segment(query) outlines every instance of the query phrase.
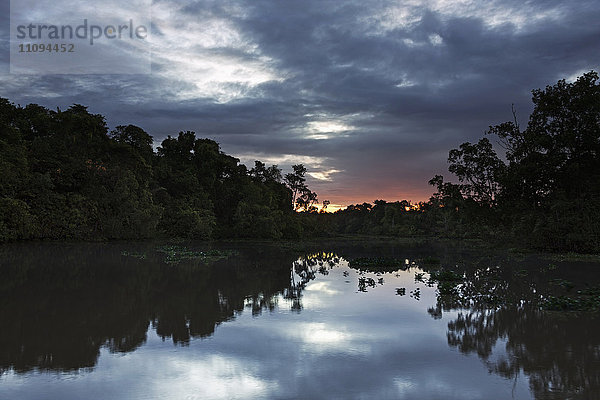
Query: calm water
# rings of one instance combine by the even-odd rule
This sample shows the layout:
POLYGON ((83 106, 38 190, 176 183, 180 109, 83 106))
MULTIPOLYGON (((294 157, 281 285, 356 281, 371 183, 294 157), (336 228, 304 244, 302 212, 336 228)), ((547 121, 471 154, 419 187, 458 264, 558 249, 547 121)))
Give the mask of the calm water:
POLYGON ((218 399, 222 398, 433 399, 600 399, 600 321, 594 313, 541 312, 539 303, 550 294, 567 294, 588 289, 600 283, 600 265, 589 262, 569 262, 468 250, 432 243, 418 245, 348 242, 317 244, 305 249, 284 248, 262 244, 219 244, 187 243, 165 250, 164 243, 58 244, 17 244, 0 247, 0 399, 218 399), (359 257, 386 257, 400 264, 395 272, 379 273, 358 270, 352 261, 359 257), (441 267, 464 277, 461 283, 442 288, 428 278, 441 267), (185 258, 210 249, 232 250, 224 260, 185 258))

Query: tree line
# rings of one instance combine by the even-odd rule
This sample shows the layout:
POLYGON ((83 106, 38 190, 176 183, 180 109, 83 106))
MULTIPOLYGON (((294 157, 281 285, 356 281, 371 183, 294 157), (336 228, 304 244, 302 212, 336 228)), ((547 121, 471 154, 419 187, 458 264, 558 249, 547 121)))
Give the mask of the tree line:
POLYGON ((561 79, 555 85, 532 91, 533 109, 526 127, 522 130, 513 108, 513 120, 490 127, 477 143, 466 142, 449 152, 449 172, 454 175, 454 183, 437 174, 428 182, 436 189, 429 201, 413 204, 408 201, 387 202, 383 200, 353 205, 332 214, 316 211, 317 195, 306 186, 304 165, 295 165, 290 173, 283 175, 280 169, 257 161, 250 170, 235 158, 222 152, 217 142, 196 137, 194 132, 180 132, 177 137, 167 137, 155 151, 152 137, 136 125, 118 126, 110 132, 103 116, 89 113, 83 105, 74 105, 65 111, 55 111, 33 104, 21 107, 0 98, 0 241, 27 239, 91 239, 144 238, 160 236, 194 238, 248 237, 277 239, 346 234, 363 234, 401 236, 432 235, 460 238, 494 238, 549 250, 600 252, 600 86, 597 72, 590 71, 571 83, 561 79), (504 150, 499 156, 495 147, 504 150))
POLYGON ((448 163, 455 182, 448 181, 440 174, 428 181, 436 190, 429 201, 415 204, 405 201, 390 203, 380 200, 374 202, 354 205, 321 222, 328 229, 345 233, 400 235, 436 235, 457 238, 469 237, 495 239, 547 250, 590 252, 600 252, 600 86, 597 72, 590 71, 571 83, 561 79, 554 85, 532 91, 533 111, 524 130, 520 127, 514 108, 512 121, 489 127, 482 138, 476 143, 466 142, 449 152, 448 163), (493 144, 505 153, 499 156, 493 144))
POLYGON ((5 99, 0 100, 0 241, 31 239, 79 239, 92 240, 146 238, 161 236, 191 238, 253 237, 268 238, 298 237, 303 234, 302 223, 294 209, 310 209, 316 200, 316 194, 308 189, 305 182, 306 167, 297 164, 286 176, 276 165, 268 167, 258 160, 251 170, 233 157, 222 152, 214 140, 197 138, 194 132, 180 132, 177 137, 167 137, 155 151, 152 137, 142 129, 134 125, 118 126, 110 132, 102 115, 92 114, 83 105, 74 105, 65 111, 54 111, 38 105, 16 106, 5 99))

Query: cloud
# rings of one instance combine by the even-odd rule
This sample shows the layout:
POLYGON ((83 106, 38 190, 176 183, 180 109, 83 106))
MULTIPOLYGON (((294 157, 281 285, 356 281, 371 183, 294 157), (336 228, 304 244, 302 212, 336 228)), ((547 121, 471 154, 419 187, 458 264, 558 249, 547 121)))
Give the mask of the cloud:
POLYGON ((53 108, 78 103, 89 105, 92 112, 106 114, 109 125, 136 123, 160 140, 181 130, 195 130, 199 136, 215 138, 226 151, 251 164, 255 157, 287 168, 294 163, 305 163, 311 174, 309 181, 321 198, 340 204, 375 200, 375 198, 425 200, 432 191, 426 181, 435 174, 446 172, 447 150, 480 137, 488 126, 512 119, 511 106, 514 102, 523 126, 531 109, 529 91, 595 68, 600 64, 596 38, 600 37, 599 10, 594 1, 452 1, 349 1, 341 3, 312 0, 288 3, 257 0, 250 2, 155 0, 153 7, 153 74, 146 76, 101 75, 59 76, 20 76, 0 75, 0 94, 22 104, 34 102, 53 108))
POLYGON ((309 172, 309 175, 314 178, 318 180, 324 181, 328 181, 328 182, 332 181, 332 177, 331 175, 341 172, 340 170, 333 169, 329 169, 331 170, 316 172, 309 172))

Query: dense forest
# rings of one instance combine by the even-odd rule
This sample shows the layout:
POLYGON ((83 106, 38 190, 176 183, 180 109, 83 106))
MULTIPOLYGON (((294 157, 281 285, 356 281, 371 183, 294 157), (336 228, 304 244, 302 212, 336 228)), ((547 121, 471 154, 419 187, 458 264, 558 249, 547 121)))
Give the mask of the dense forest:
POLYGON ((38 105, 16 106, 6 99, 0 99, 0 241, 31 239, 79 239, 92 240, 146 238, 161 236, 208 239, 245 237, 277 239, 352 234, 402 236, 431 235, 458 238, 495 239, 548 250, 587 252, 600 252, 600 86, 597 73, 591 71, 572 82, 560 81, 555 85, 533 91, 533 111, 525 128, 521 129, 513 109, 514 120, 490 127, 477 143, 465 143, 449 152, 449 170, 455 177, 452 183, 439 174, 429 181, 436 191, 428 201, 413 205, 408 201, 362 203, 331 214, 316 209, 317 195, 306 186, 304 165, 295 165, 290 173, 285 174, 275 165, 268 167, 258 160, 251 170, 233 157, 222 152, 217 142, 196 137, 194 132, 180 132, 177 137, 167 137, 155 151, 152 137, 139 127, 128 125, 109 130, 103 116, 90 113, 83 105, 74 105, 65 111, 54 111, 38 105), (503 149, 499 156, 494 147, 503 149))
POLYGON ((391 203, 376 200, 374 205, 366 203, 349 207, 335 221, 336 229, 346 232, 354 232, 399 235, 432 234, 460 238, 479 238, 494 239, 545 250, 587 252, 600 252, 600 87, 598 74, 592 70, 571 83, 561 80, 555 85, 532 91, 533 109, 526 128, 521 130, 514 108, 513 120, 489 128, 477 143, 466 142, 448 153, 449 170, 456 178, 457 183, 447 182, 441 174, 428 181, 437 190, 428 202, 412 205, 406 201, 391 203), (505 152, 499 156, 495 151, 492 141, 505 152))
POLYGON ((306 188, 304 177, 306 169, 300 166, 284 177, 276 166, 268 167, 258 161, 250 171, 234 157, 224 154, 214 140, 196 138, 194 132, 180 132, 176 138, 168 136, 154 152, 152 137, 140 128, 132 125, 117 127, 109 132, 103 116, 89 113, 85 106, 75 105, 64 111, 52 111, 35 104, 19 107, 2 98, 0 104, 0 153, 0 240, 44 238, 57 239, 88 239, 147 238, 159 235, 190 238, 251 237, 279 238, 300 236, 301 228, 292 207, 292 195, 295 202, 308 208, 317 196, 306 188))

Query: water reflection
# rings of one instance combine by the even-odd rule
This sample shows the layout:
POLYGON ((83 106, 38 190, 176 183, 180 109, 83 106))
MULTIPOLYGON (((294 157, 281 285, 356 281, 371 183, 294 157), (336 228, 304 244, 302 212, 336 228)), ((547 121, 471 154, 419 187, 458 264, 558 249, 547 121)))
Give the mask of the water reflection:
POLYGON ((517 379, 521 372, 528 377, 531 393, 537 399, 600 398, 600 321, 597 312, 548 312, 541 309, 546 298, 559 292, 556 282, 569 282, 561 285, 564 292, 575 292, 575 287, 587 287, 598 281, 597 274, 581 275, 581 271, 567 269, 550 275, 546 267, 522 269, 508 266, 501 267, 497 265, 483 267, 467 263, 458 269, 464 276, 458 284, 439 283, 437 305, 428 309, 428 313, 435 319, 441 319, 444 312, 458 311, 457 317, 448 323, 447 343, 465 354, 476 353, 490 371, 507 379, 517 379), (564 278, 555 278, 559 273, 564 278))
MULTIPOLYGON (((539 306, 549 294, 571 293, 598 280, 597 265, 552 268, 538 261, 499 259, 495 256, 443 254, 431 258, 431 248, 405 251, 340 247, 335 251, 308 251, 300 253, 271 246, 236 245, 239 255, 209 263, 191 260, 177 264, 167 263, 153 244, 82 244, 72 245, 30 244, 0 247, 0 377, 20 376, 23 382, 37 382, 33 371, 85 372, 85 376, 106 376, 123 387, 139 385, 135 396, 115 390, 114 395, 105 394, 106 386, 97 386, 105 398, 160 396, 188 397, 194 390, 208 398, 278 397, 344 398, 535 398, 540 399, 597 398, 600 391, 600 321, 595 313, 548 313, 539 306), (177 353, 157 350, 156 340, 173 341, 177 353), (127 362, 107 357, 106 353, 131 355, 127 362), (370 265, 351 260, 382 255, 370 265), (193 346, 194 339, 210 338, 203 347, 193 346), (160 373, 148 370, 147 363, 160 364, 160 373), (455 350, 470 357, 457 357, 455 350)), ((75 390, 74 382, 58 393, 62 396, 75 390)), ((8 394, 24 394, 20 388, 8 394)), ((28 398, 40 394, 33 389, 28 398)))
POLYGON ((529 379, 529 385, 536 399, 597 398, 600 394, 600 339, 598 333, 599 322, 595 316, 584 317, 573 315, 556 315, 545 313, 534 307, 508 308, 503 307, 496 310, 461 312, 457 319, 448 324, 448 343, 464 353, 475 353, 483 360, 490 371, 508 379, 515 379, 522 371, 529 379), (499 342, 505 343, 502 354, 495 357, 493 350, 499 342))
POLYGON ((305 254, 293 261, 290 273, 290 283, 284 292, 284 298, 290 300, 292 309, 297 312, 302 311, 302 293, 308 283, 314 280, 318 274, 323 275, 328 275, 329 271, 340 263, 340 258, 337 254, 330 252, 315 252, 305 254))
POLYGON ((275 308, 278 295, 289 288, 289 266, 294 258, 273 249, 269 252, 246 252, 245 258, 231 262, 217 261, 212 266, 188 264, 174 266, 161 262, 160 253, 143 260, 123 256, 120 246, 85 244, 71 247, 40 245, 33 251, 15 252, 4 248, 0 273, 0 296, 2 300, 0 307, 0 372, 12 369, 22 373, 33 369, 66 371, 94 367, 101 349, 104 345, 112 352, 131 352, 146 342, 149 325, 162 337, 184 346, 194 337, 206 337, 213 334, 216 326, 235 317, 245 309, 250 309, 253 315, 275 308))

